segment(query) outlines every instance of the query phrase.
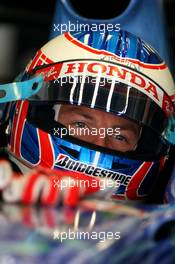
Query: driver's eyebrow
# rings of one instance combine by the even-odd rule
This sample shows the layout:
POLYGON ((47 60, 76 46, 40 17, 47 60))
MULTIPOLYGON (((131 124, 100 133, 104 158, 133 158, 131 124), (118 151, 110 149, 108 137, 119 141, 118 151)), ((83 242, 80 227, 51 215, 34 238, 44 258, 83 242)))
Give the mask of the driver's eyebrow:
POLYGON ((117 129, 125 131, 128 130, 126 131, 131 131, 136 135, 138 135, 140 130, 140 129, 139 125, 137 128, 134 124, 127 123, 127 124, 116 125, 115 128, 119 128, 117 129))
POLYGON ((77 108, 74 106, 70 107, 68 109, 64 110, 63 109, 63 113, 67 113, 70 114, 68 113, 74 114, 78 114, 86 118, 87 119, 88 119, 92 120, 93 118, 92 114, 89 114, 87 110, 87 113, 86 113, 77 107, 77 108))

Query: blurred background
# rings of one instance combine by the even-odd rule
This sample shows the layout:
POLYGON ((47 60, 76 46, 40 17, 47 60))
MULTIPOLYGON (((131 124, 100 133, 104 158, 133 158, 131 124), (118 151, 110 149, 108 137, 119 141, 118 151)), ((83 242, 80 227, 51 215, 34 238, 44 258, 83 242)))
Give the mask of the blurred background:
MULTIPOLYGON (((12 81, 19 72, 23 70, 25 66, 35 53, 49 38, 51 30, 53 26, 53 18, 56 5, 56 0, 42 1, 36 1, 32 0, 28 1, 20 1, 0 0, 0 82, 2 83, 12 81)), ((174 66, 175 59, 175 21, 174 17, 175 5, 175 0, 163 0, 163 7, 165 15, 166 27, 167 36, 171 47, 170 54, 174 66)), ((115 0, 118 10, 122 10, 129 1, 125 0, 119 1, 115 0)), ((82 1, 84 7, 84 0, 70 0, 76 9, 81 9, 82 1)), ((103 14, 107 11, 105 6, 99 12, 104 18, 103 14)), ((82 12, 85 17, 87 8, 86 9, 82 9, 82 12)), ((94 16, 94 9, 91 7, 92 17, 94 16)), ((89 1, 87 1, 87 7, 90 8, 89 1)), ((108 3, 112 1, 113 0, 109 0, 108 3)))

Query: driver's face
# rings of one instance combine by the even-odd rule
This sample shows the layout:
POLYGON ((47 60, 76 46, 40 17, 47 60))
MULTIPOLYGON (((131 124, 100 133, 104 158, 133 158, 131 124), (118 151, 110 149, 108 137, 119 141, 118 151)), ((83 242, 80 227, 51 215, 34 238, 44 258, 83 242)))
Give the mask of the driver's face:
POLYGON ((139 139, 140 131, 140 127, 135 123, 127 119, 122 118, 109 113, 104 112, 99 110, 91 109, 82 106, 62 105, 59 112, 59 117, 57 121, 64 125, 65 127, 70 128, 75 132, 74 136, 82 140, 104 147, 123 152, 128 151, 133 151, 136 147, 139 139))

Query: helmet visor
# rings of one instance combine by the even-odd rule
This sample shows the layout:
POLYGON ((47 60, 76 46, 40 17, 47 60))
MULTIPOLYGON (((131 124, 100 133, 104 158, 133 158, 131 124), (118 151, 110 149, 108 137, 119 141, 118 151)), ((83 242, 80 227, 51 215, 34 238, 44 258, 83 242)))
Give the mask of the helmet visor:
POLYGON ((124 116, 148 127, 160 135, 164 135, 166 139, 165 131, 168 121, 168 116, 170 113, 166 112, 164 108, 165 102, 169 109, 173 109, 172 104, 170 99, 160 86, 152 80, 135 70, 130 68, 121 66, 120 64, 108 63, 104 61, 82 60, 76 60, 72 61, 66 61, 38 67, 33 70, 28 76, 39 75, 44 75, 43 87, 35 95, 31 96, 29 100, 38 102, 66 103, 76 105, 83 105, 92 108, 100 109, 106 112, 110 112, 120 116, 124 116))

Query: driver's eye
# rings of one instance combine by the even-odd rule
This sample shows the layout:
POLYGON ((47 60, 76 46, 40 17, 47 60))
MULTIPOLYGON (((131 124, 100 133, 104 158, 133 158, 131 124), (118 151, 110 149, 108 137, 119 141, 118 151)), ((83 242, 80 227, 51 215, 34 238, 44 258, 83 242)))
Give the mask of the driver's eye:
POLYGON ((84 128, 88 126, 84 123, 82 122, 75 122, 71 124, 78 128, 84 128))
POLYGON ((118 140, 123 142, 127 142, 127 138, 124 136, 120 134, 121 135, 115 135, 113 136, 115 140, 118 140))

